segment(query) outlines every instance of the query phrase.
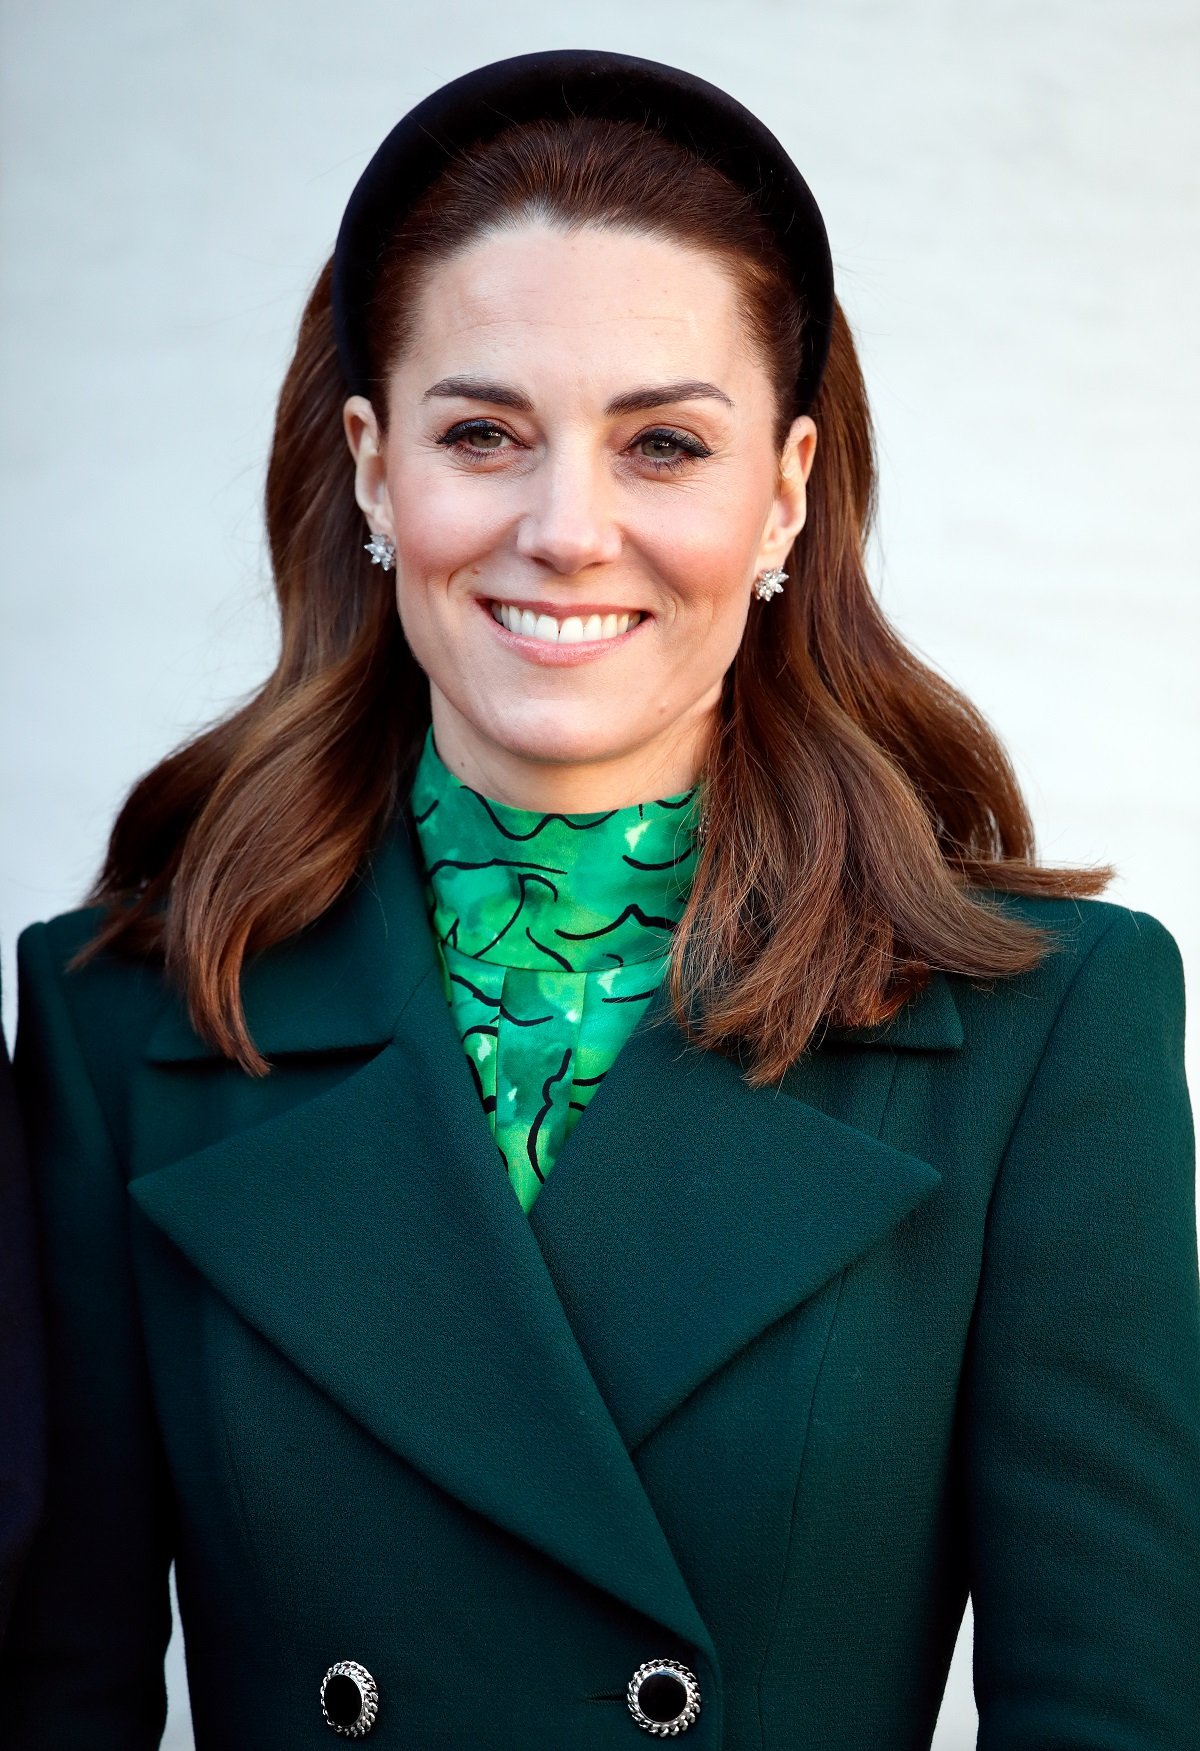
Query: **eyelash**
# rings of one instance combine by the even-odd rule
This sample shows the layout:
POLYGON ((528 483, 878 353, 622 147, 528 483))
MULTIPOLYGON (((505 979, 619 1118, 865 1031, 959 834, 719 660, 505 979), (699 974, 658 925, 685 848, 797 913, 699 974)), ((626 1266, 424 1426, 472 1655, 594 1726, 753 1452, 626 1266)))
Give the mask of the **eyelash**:
MULTIPOLYGON (((671 428, 661 427, 645 431, 631 442, 634 446, 654 439, 664 439, 679 446, 685 454, 671 459, 643 456, 638 459, 649 463, 657 473, 675 472, 687 467, 691 462, 707 458, 713 453, 698 440, 671 428)), ((458 421, 437 439, 438 443, 456 454, 470 459, 472 464, 488 456, 499 454, 499 450, 479 450, 461 441, 465 433, 498 433, 510 439, 512 435, 492 420, 458 421)))

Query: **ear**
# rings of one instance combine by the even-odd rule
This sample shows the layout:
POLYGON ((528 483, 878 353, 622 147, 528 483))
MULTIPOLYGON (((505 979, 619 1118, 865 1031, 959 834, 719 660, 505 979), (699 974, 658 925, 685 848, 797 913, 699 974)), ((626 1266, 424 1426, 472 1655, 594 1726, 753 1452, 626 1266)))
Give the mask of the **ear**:
POLYGON ((776 489, 758 553, 758 569, 781 567, 805 523, 807 512, 806 485, 812 467, 817 441, 817 427, 810 415, 796 417, 792 423, 781 454, 776 489))
POLYGON ((386 459, 374 409, 367 398, 355 394, 346 400, 343 409, 343 426, 355 467, 355 497, 373 532, 395 536, 386 473, 386 459))

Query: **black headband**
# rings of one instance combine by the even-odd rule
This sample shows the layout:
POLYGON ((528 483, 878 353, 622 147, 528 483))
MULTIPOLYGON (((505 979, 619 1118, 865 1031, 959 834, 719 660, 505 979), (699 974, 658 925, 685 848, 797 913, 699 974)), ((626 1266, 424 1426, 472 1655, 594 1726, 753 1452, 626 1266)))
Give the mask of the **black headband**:
POLYGON ((778 239, 806 311, 803 361, 796 388, 797 412, 810 411, 828 358, 834 294, 832 266, 824 221, 810 189, 779 141, 750 111, 719 88, 683 70, 643 59, 604 51, 558 50, 513 57, 478 68, 442 86, 415 106, 385 137, 356 183, 343 214, 334 252, 331 292, 336 343, 349 393, 371 394, 365 321, 375 270, 399 218, 429 188, 456 153, 489 139, 511 123, 585 115, 647 124, 712 163, 752 197, 778 239))

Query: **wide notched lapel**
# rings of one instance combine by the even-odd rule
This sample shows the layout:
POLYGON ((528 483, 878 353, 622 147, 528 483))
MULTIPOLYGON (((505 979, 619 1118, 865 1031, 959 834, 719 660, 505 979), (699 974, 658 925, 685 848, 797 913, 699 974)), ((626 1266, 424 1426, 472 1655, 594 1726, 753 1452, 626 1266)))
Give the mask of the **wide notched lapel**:
POLYGON ((414 993, 395 1042, 331 1091, 268 1122, 141 1177, 130 1188, 139 1205, 247 1320, 377 1438, 467 1505, 686 1639, 704 1642, 705 1632, 655 1516, 571 1331, 523 1211, 505 1177, 439 985, 431 975, 414 993))
MULTIPOLYGON (((472 1509, 712 1656, 712 1646, 630 1451, 740 1348, 881 1238, 940 1183, 935 1168, 876 1139, 895 1054, 854 1051, 854 1092, 841 1119, 782 1090, 751 1090, 730 1061, 686 1047, 659 994, 569 1138, 528 1216, 517 1201, 488 1127, 437 976, 413 849, 403 828, 380 851, 366 878, 320 927, 261 958, 246 986, 252 1033, 268 1055, 371 1046, 378 1052, 328 1092, 143 1174, 130 1187, 138 1206, 248 1322, 379 1440, 472 1509)), ((207 1052, 176 1008, 167 1009, 149 1046, 161 1096, 207 1052)), ((961 1045, 961 1026, 947 987, 934 985, 910 1044, 961 1045)))
POLYGON ((690 1048, 668 1017, 664 987, 597 1091, 533 1204, 529 1219, 580 1347, 625 1442, 632 1448, 735 1353, 885 1235, 941 1183, 936 1168, 875 1138, 896 1064, 890 1053, 855 1053, 852 1125, 780 1089, 752 1089, 732 1061, 690 1048))

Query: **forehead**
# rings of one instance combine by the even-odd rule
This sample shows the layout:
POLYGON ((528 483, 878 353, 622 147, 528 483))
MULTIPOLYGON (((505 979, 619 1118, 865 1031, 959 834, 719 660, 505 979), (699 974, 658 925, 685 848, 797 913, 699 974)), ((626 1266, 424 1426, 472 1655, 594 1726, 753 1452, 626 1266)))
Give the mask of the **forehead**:
POLYGON ((701 376, 714 381, 741 379, 755 367, 732 275, 718 257, 660 236, 589 226, 571 230, 531 223, 491 232, 429 271, 418 291, 412 342, 400 369, 498 368, 506 363, 604 382, 701 376))

